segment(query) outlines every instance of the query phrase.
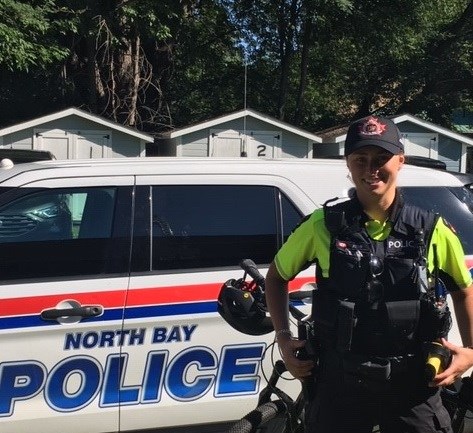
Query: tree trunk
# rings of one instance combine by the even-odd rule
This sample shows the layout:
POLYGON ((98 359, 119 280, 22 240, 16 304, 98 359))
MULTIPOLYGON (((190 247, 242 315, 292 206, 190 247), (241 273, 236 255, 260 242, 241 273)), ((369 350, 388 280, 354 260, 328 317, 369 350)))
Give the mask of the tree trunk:
POLYGON ((307 84, 307 79, 309 59, 309 54, 311 41, 314 28, 314 25, 311 17, 307 15, 303 29, 303 35, 301 55, 300 76, 300 80, 298 89, 294 119, 294 125, 300 125, 303 117, 305 101, 305 92, 307 84))
POLYGON ((295 42, 295 31, 297 24, 297 17, 298 19, 297 8, 298 0, 292 0, 289 10, 289 13, 286 13, 285 2, 281 0, 278 13, 279 44, 280 50, 281 68, 278 105, 278 117, 281 121, 285 119, 285 107, 289 85, 289 73, 294 51, 293 45, 295 42))
POLYGON ((138 96, 141 78, 140 74, 141 42, 139 35, 137 35, 134 42, 134 48, 132 53, 133 57, 132 59, 133 65, 133 73, 130 88, 131 93, 129 109, 129 113, 127 121, 127 125, 135 127, 136 126, 138 117, 138 109, 137 104, 138 100, 138 96))

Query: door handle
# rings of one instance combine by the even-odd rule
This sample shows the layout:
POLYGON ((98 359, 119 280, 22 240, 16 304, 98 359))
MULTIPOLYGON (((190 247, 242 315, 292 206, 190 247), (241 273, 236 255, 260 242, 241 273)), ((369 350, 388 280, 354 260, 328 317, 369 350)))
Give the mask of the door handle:
POLYGON ((88 318, 100 316, 103 312, 103 307, 99 305, 89 305, 85 306, 81 306, 69 308, 55 308, 43 310, 41 313, 41 318, 44 320, 54 320, 65 317, 77 317, 88 318))

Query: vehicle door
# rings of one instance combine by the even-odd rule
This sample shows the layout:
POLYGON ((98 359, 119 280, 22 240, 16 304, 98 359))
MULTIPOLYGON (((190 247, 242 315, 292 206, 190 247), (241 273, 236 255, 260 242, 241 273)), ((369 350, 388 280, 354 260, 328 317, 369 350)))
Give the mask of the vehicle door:
MULTIPOLYGON (((122 361, 124 372, 121 390, 121 430, 203 424, 235 419, 255 405, 261 379, 260 363, 264 352, 273 339, 271 335, 252 337, 236 332, 218 315, 216 302, 221 285, 229 278, 239 278, 243 274, 238 264, 243 258, 251 258, 264 269, 272 259, 277 249, 306 212, 315 206, 308 202, 294 203, 273 183, 253 185, 240 176, 214 175, 179 175, 178 180, 173 176, 145 176, 137 178, 132 267, 125 317, 124 331, 142 337, 123 348, 122 361), (187 410, 191 402, 193 410, 187 410)), ((314 280, 313 269, 309 279, 314 280)))
POLYGON ((134 338, 122 331, 122 318, 128 284, 133 177, 109 177, 96 180, 87 178, 64 178, 39 181, 0 193, 0 333, 2 353, 0 360, 0 432, 5 433, 28 433, 35 432, 62 433, 69 431, 89 433, 119 431, 118 387, 119 369, 117 362, 121 346, 134 338))

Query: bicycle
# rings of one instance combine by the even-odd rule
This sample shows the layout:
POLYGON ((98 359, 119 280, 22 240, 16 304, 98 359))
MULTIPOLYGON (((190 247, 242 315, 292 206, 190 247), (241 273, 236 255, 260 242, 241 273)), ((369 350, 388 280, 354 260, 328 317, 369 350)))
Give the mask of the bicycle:
MULTIPOLYGON (((278 387, 278 381, 287 370, 283 361, 278 359, 274 364, 266 386, 260 391, 256 408, 237 421, 225 433, 304 433, 304 407, 308 390, 301 384, 301 391, 294 399, 278 387)), ((468 411, 473 412, 473 374, 468 377, 464 377, 452 386, 443 388, 441 392, 442 400, 452 420, 453 433, 473 433, 465 430, 465 421, 468 411)), ((261 311, 265 311, 264 288, 264 278, 253 261, 248 258, 239 263, 244 272, 243 278, 229 280, 223 284, 222 289, 232 287, 245 294, 251 294, 253 304, 261 311), (251 282, 246 281, 247 276, 252 278, 251 282)), ((310 321, 310 316, 306 315, 293 304, 310 296, 312 291, 301 291, 289 294, 289 311, 291 315, 297 322, 298 338, 308 341, 314 330, 310 321)), ((314 346, 305 346, 312 356, 316 350, 314 346)), ((263 334, 267 333, 270 325, 266 322, 263 334)), ((246 328, 239 328, 241 332, 248 333, 246 328)), ((245 315, 248 313, 248 305, 246 305, 245 315)), ((373 433, 377 431, 375 426, 373 433)))
POLYGON ((468 411, 473 413, 473 373, 468 377, 464 377, 459 380, 452 386, 443 388, 441 392, 443 403, 450 415, 452 422, 452 427, 453 433, 472 433, 472 430, 466 431, 465 419, 472 418, 467 416, 468 411))
MULTIPOLYGON (((273 365, 272 372, 265 387, 260 391, 256 408, 250 412, 232 426, 226 433, 254 433, 258 432, 273 433, 304 433, 304 409, 306 388, 301 386, 300 392, 294 399, 278 387, 278 381, 287 370, 283 361, 279 359, 273 365)), ((239 263, 244 272, 243 278, 228 280, 221 288, 233 287, 240 290, 245 294, 251 294, 253 304, 262 311, 266 309, 264 298, 264 278, 260 273, 253 261, 247 258, 239 263), (253 279, 249 282, 245 280, 247 275, 253 279)), ((313 330, 309 317, 293 304, 300 303, 302 299, 312 296, 312 290, 289 293, 289 311, 292 317, 297 323, 298 339, 308 340, 313 330)), ((307 345, 296 355, 301 357, 314 354, 315 347, 307 345)), ((248 327, 244 327, 237 330, 247 331, 248 327)), ((273 330, 271 325, 269 333, 273 330)), ((230 323, 234 326, 235 322, 230 323)))

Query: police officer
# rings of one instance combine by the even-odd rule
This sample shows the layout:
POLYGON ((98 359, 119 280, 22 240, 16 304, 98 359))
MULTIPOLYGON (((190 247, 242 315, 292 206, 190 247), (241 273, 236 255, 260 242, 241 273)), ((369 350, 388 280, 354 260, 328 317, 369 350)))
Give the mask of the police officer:
POLYGON ((378 424, 383 433, 432 432, 451 432, 450 419, 440 399, 439 387, 450 384, 473 365, 473 319, 473 292, 471 275, 465 265, 462 247, 452 227, 442 217, 405 203, 397 187, 397 176, 404 163, 404 150, 399 130, 391 120, 382 117, 370 116, 350 124, 345 143, 345 155, 348 169, 356 191, 353 198, 344 202, 329 202, 309 216, 297 227, 277 254, 267 273, 266 298, 280 351, 289 371, 312 389, 306 411, 306 431, 317 433, 368 433, 378 424), (320 347, 317 359, 300 359, 294 354, 305 344, 293 338, 289 328, 287 287, 289 281, 311 263, 316 263, 317 288, 314 292, 312 316, 315 326, 317 343, 320 347), (445 339, 450 323, 449 311, 444 298, 432 298, 437 285, 451 294, 464 347, 455 346, 445 339), (443 351, 445 366, 428 379, 426 363, 433 343, 443 351))

